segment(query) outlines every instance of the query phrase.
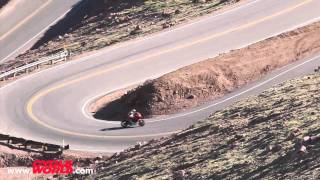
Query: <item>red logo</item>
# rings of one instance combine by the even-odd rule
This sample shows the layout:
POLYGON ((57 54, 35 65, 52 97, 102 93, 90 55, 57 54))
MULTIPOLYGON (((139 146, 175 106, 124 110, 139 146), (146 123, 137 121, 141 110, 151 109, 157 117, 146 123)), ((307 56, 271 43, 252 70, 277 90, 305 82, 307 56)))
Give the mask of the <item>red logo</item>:
POLYGON ((33 163, 33 173, 36 174, 41 174, 39 173, 48 174, 72 174, 73 172, 73 161, 71 160, 35 160, 33 163))

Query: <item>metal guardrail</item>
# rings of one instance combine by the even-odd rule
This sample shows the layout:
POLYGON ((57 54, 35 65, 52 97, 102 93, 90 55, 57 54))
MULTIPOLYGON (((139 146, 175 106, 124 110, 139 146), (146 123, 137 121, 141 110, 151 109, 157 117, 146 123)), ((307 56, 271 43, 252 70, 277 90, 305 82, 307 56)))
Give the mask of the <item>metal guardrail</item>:
POLYGON ((8 146, 8 147, 23 150, 27 150, 32 151, 45 153, 52 152, 62 152, 63 150, 67 150, 71 147, 68 145, 59 145, 46 143, 30 140, 29 140, 22 138, 15 137, 5 134, 0 134, 0 144, 8 146))
POLYGON ((27 70, 36 66, 38 67, 41 64, 50 62, 52 65, 54 62, 65 61, 67 57, 68 55, 69 57, 69 52, 67 51, 63 51, 49 56, 47 57, 40 58, 36 61, 25 65, 0 74, 0 79, 4 80, 8 77, 12 75, 14 76, 17 73, 23 71, 27 71, 27 70))

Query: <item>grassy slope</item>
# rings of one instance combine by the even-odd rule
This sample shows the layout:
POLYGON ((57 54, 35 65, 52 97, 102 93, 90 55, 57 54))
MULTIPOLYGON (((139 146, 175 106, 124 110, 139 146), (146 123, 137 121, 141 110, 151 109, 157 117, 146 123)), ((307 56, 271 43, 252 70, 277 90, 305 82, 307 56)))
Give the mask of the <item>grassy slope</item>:
POLYGON ((307 147, 308 153, 298 153, 300 139, 307 135, 315 135, 320 133, 320 75, 316 74, 289 81, 262 93, 258 96, 249 98, 236 103, 229 108, 214 114, 209 118, 201 121, 188 129, 176 135, 151 142, 137 150, 132 150, 114 157, 110 160, 100 165, 100 169, 95 177, 110 179, 118 178, 122 179, 135 178, 150 179, 173 178, 175 173, 180 170, 185 170, 187 179, 199 179, 210 178, 214 179, 231 178, 243 179, 258 178, 270 179, 284 177, 291 179, 311 179, 320 175, 320 142, 307 147))

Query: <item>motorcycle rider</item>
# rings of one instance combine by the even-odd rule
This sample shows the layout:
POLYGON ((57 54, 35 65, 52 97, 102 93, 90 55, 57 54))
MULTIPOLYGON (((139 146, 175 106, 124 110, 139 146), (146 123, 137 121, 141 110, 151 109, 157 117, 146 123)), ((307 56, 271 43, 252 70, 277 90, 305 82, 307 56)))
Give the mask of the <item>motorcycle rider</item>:
POLYGON ((135 112, 136 114, 136 109, 133 109, 128 113, 128 117, 131 119, 135 118, 134 117, 135 112))
POLYGON ((128 112, 128 115, 126 119, 122 121, 121 120, 121 125, 123 128, 130 127, 130 126, 138 124, 140 126, 144 126, 145 124, 145 120, 144 122, 143 117, 141 113, 136 111, 136 109, 132 109, 132 110, 128 112))
POLYGON ((137 109, 133 109, 128 113, 128 117, 131 121, 136 123, 141 117, 142 117, 140 113, 135 110, 137 109))

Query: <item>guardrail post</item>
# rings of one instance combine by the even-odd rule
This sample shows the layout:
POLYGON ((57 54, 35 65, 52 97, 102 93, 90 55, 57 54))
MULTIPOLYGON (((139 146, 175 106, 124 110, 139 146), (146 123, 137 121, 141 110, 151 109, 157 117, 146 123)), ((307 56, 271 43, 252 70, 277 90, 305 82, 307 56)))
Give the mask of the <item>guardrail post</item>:
POLYGON ((43 153, 46 149, 46 145, 44 143, 42 146, 42 151, 43 153))

